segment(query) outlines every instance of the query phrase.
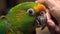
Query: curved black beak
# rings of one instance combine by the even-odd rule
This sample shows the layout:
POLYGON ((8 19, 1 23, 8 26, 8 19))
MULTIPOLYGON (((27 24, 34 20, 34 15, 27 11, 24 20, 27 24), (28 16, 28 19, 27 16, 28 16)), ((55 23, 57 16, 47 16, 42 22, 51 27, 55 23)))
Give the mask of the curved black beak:
POLYGON ((37 20, 35 22, 35 26, 37 27, 41 27, 41 31, 42 30, 46 27, 47 19, 46 13, 43 11, 42 10, 38 16, 37 15, 37 20))

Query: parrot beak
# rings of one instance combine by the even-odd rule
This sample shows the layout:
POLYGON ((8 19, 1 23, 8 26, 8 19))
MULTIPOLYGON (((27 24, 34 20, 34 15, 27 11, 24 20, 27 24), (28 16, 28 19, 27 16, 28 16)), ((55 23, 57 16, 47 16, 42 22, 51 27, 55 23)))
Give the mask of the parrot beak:
POLYGON ((39 15, 37 17, 35 24, 36 27, 41 27, 41 31, 42 30, 46 27, 47 20, 46 13, 43 11, 41 11, 39 15))

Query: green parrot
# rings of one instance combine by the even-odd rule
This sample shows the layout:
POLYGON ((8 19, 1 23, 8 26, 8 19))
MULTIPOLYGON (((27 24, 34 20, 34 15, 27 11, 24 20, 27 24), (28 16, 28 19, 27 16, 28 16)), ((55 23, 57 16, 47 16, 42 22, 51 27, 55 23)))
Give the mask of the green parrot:
POLYGON ((0 34, 6 34, 6 32, 7 32, 9 28, 9 24, 7 20, 4 16, 0 16, 0 34))
POLYGON ((8 19, 10 25, 9 29, 7 33, 10 34, 33 34, 33 31, 34 33, 36 26, 35 28, 35 23, 37 23, 40 22, 37 20, 41 17, 38 16, 40 16, 40 12, 42 14, 43 14, 44 11, 45 12, 46 9, 45 6, 39 3, 31 2, 25 2, 20 4, 19 4, 14 7, 11 9, 10 10, 7 15, 7 19, 8 19), (42 13, 41 12, 41 11, 42 11, 42 13), (37 21, 38 21, 38 22, 37 22, 37 21))

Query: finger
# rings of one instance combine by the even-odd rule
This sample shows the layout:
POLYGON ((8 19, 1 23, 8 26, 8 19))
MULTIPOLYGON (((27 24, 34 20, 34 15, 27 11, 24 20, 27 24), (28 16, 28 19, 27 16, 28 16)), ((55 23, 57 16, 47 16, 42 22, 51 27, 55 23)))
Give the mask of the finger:
POLYGON ((44 3, 46 1, 44 0, 35 0, 39 3, 44 3))
POLYGON ((47 26, 49 30, 52 34, 60 34, 60 28, 56 25, 55 24, 53 21, 53 20, 50 19, 49 21, 48 19, 47 26))
POLYGON ((55 24, 51 18, 50 14, 48 9, 46 9, 46 13, 47 19, 47 24, 53 26, 51 25, 55 25, 55 24), (49 23, 50 22, 52 23, 49 23))
POLYGON ((46 9, 46 13, 47 19, 51 19, 51 17, 48 9, 46 9))

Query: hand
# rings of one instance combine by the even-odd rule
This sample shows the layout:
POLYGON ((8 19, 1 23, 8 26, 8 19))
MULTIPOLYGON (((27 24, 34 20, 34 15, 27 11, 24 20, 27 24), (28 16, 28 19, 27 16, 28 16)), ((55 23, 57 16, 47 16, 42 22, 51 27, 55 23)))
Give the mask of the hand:
POLYGON ((56 20, 60 22, 60 7, 59 0, 37 0, 38 3, 42 3, 46 5, 49 9, 46 10, 47 14, 46 12, 47 18, 47 26, 49 30, 51 33, 52 34, 60 34, 60 29, 54 22, 51 18, 49 13, 51 13, 52 16, 55 17, 56 20), (50 10, 50 11, 49 12, 49 10, 50 10))
POLYGON ((47 20, 47 26, 49 30, 51 33, 52 34, 60 34, 60 29, 59 28, 54 22, 51 18, 49 12, 48 8, 46 11, 47 13, 46 12, 47 20))
POLYGON ((60 22, 60 0, 37 0, 38 3, 42 3, 46 5, 50 11, 51 15, 59 22, 60 22))

